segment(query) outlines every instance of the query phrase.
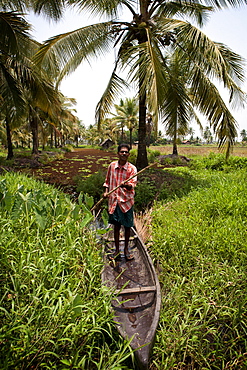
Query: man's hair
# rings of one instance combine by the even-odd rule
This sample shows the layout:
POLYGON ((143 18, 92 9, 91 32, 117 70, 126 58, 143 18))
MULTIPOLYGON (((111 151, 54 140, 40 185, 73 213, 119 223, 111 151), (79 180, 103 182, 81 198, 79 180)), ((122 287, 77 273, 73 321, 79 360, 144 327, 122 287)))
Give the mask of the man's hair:
POLYGON ((127 144, 123 143, 119 145, 118 148, 118 154, 122 148, 127 148, 129 153, 130 149, 130 146, 127 144))

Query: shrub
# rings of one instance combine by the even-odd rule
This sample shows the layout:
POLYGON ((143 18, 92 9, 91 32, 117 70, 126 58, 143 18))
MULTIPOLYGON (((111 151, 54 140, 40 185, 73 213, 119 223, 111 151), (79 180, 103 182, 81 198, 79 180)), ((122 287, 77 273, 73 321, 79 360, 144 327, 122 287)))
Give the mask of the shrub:
POLYGON ((246 223, 247 207, 246 202, 247 178, 245 169, 226 173, 202 170, 196 172, 195 176, 208 182, 208 186, 195 189, 186 196, 171 203, 157 203, 153 210, 152 217, 152 235, 153 245, 150 249, 153 257, 157 262, 159 270, 159 279, 163 292, 163 304, 154 352, 156 368, 160 370, 181 369, 246 369, 247 361, 246 347, 247 343, 246 338, 246 286, 247 282, 246 275, 247 256, 246 249, 246 223))
POLYGON ((145 177, 143 181, 138 183, 135 190, 135 211, 137 212, 141 212, 143 211, 149 206, 153 203, 155 196, 157 192, 157 189, 155 185, 155 182, 145 177))
POLYGON ((87 177, 84 177, 78 176, 74 179, 77 185, 77 189, 76 187, 77 192, 81 192, 90 196, 93 196, 94 200, 97 201, 102 197, 103 193, 103 186, 105 179, 106 172, 99 171, 87 177))
POLYGON ((206 181, 198 180, 194 174, 187 168, 176 168, 174 169, 165 170, 157 169, 149 169, 143 173, 138 177, 138 184, 136 188, 135 204, 135 208, 136 212, 140 212, 144 211, 148 207, 152 206, 155 200, 162 200, 169 201, 182 196, 186 195, 193 188, 200 186, 206 186, 206 181))
POLYGON ((64 151, 67 152, 73 152, 74 150, 74 146, 71 144, 66 144, 63 148, 64 151))
POLYGON ((229 171, 234 169, 238 169, 247 168, 247 158, 245 157, 230 156, 227 160, 224 154, 221 154, 211 153, 206 157, 205 157, 193 160, 189 165, 191 169, 204 169, 220 171, 229 171))
MULTIPOLYGON (((149 163, 153 163, 158 156, 160 156, 160 151, 156 150, 152 150, 148 148, 147 151, 147 155, 148 161, 149 163)), ((130 154, 128 160, 128 161, 134 164, 136 163, 137 155, 137 149, 132 149, 130 150, 130 154)))
POLYGON ((129 154, 128 160, 129 162, 135 165, 137 157, 137 149, 131 149, 130 152, 130 156, 129 154))
POLYGON ((161 154, 159 150, 152 150, 148 148, 147 150, 148 162, 151 163, 155 162, 155 159, 161 154))

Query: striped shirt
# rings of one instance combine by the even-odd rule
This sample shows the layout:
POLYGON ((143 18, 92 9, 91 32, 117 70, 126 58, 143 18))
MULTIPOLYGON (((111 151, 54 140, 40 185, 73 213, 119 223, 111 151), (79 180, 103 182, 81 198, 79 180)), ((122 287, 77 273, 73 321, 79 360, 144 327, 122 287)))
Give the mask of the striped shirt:
MULTIPOLYGON (((137 183, 137 177, 134 178, 127 182, 126 181, 126 185, 132 185, 131 191, 121 187, 109 195, 108 202, 108 210, 110 214, 113 214, 115 209, 118 204, 123 213, 125 213, 133 206, 134 202, 134 193, 135 195, 134 188, 137 183)), ((128 162, 126 162, 124 166, 119 165, 118 161, 113 162, 109 165, 104 185, 103 186, 108 188, 108 193, 113 189, 132 176, 138 172, 135 166, 128 162)))

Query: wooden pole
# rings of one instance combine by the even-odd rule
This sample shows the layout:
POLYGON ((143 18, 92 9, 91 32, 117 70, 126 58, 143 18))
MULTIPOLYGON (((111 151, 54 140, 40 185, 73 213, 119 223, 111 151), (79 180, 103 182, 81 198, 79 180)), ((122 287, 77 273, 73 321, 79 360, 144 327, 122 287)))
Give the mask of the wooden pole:
MULTIPOLYGON (((149 168, 155 165, 157 163, 155 162, 151 164, 138 172, 122 182, 121 185, 119 185, 113 189, 109 192, 107 194, 108 196, 115 191, 122 185, 126 183, 133 178, 137 176, 149 168)), ((91 209, 91 211, 94 211, 101 203, 105 198, 103 196, 91 209)))

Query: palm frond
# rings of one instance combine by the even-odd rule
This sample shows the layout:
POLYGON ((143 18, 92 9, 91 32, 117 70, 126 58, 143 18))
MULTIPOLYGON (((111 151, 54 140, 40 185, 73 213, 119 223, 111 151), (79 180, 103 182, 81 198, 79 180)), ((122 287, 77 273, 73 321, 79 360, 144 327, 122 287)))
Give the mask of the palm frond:
POLYGON ((5 11, 14 10, 12 11, 24 12, 29 2, 28 0, 25 1, 21 0, 0 0, 0 8, 4 10, 5 11))
POLYGON ((234 139, 237 135, 236 126, 236 121, 227 107, 224 101, 221 97, 219 92, 214 84, 210 80, 202 71, 199 67, 194 67, 191 80, 191 86, 190 88, 194 96, 193 101, 200 111, 206 116, 208 120, 219 140, 219 145, 222 146, 227 143, 228 147, 234 144, 234 139))
POLYGON ((191 102, 189 98, 186 86, 184 79, 181 80, 179 70, 180 66, 175 63, 171 63, 171 67, 167 77, 166 90, 166 98, 163 105, 162 110, 163 123, 164 123, 166 127, 166 131, 171 137, 174 133, 174 122, 176 122, 176 130, 179 135, 185 135, 187 131, 191 116, 193 111, 191 107, 191 102))
POLYGON ((52 75, 56 74, 58 70, 62 70, 61 77, 75 70, 82 61, 97 58, 109 51, 114 40, 111 30, 112 25, 111 21, 110 22, 102 23, 88 26, 53 37, 46 41, 36 55, 33 61, 38 65, 42 65, 47 70, 52 71, 52 75))
POLYGON ((0 12, 0 27, 1 31, 0 36, 0 45, 1 53, 7 54, 11 54, 13 56, 17 56, 19 53, 19 48, 21 47, 21 43, 25 40, 29 39, 29 35, 28 31, 30 30, 30 25, 26 21, 20 13, 10 11, 12 12, 0 12))
POLYGON ((20 115, 24 113, 25 109, 25 101, 24 97, 23 88, 19 80, 14 77, 9 68, 5 59, 5 63, 0 62, 0 79, 1 83, 0 87, 1 105, 1 111, 8 112, 12 111, 12 114, 18 114, 20 115))
POLYGON ((95 118, 99 128, 100 128, 101 121, 104 120, 107 114, 110 113, 114 100, 118 98, 118 96, 122 93, 124 88, 128 87, 127 83, 121 78, 116 74, 116 66, 111 76, 106 89, 103 95, 97 105, 96 110, 95 118))
POLYGON ((32 83, 33 87, 32 92, 33 90, 32 97, 33 105, 46 112, 51 116, 57 116, 61 111, 61 105, 62 97, 60 92, 54 88, 54 85, 34 71, 32 75, 32 83))
POLYGON ((211 73, 213 77, 222 79, 227 86, 227 78, 231 76, 234 81, 243 82, 244 78, 243 69, 244 63, 244 59, 240 56, 232 51, 224 45, 220 43, 217 43, 211 40, 199 29, 188 23, 181 23, 177 29, 177 42, 184 50, 188 50, 187 55, 198 64, 204 65, 205 73, 211 73))
POLYGON ((135 45, 122 52, 120 56, 122 65, 130 65, 130 68, 128 77, 131 83, 137 84, 139 90, 138 92, 139 96, 147 95, 147 105, 149 112, 151 112, 153 117, 153 121, 157 123, 158 119, 159 109, 162 105, 164 100, 164 86, 165 82, 164 69, 164 60, 161 54, 156 41, 151 35, 150 30, 146 29, 147 37, 147 41, 139 45, 135 45))
POLYGON ((65 9, 66 1, 64 0, 48 0, 50 1, 44 0, 32 0, 29 6, 33 9, 34 12, 38 14, 42 14, 48 18, 53 18, 51 19, 57 20, 61 18, 65 9))
MULTIPOLYGON (((118 13, 118 10, 121 10, 123 1, 119 0, 100 0, 102 1, 94 0, 68 0, 69 5, 75 5, 81 10, 87 10, 93 15, 98 16, 102 16, 106 15, 112 17, 116 17, 118 13)), ((127 2, 131 3, 131 0, 127 2)))
MULTIPOLYGON (((238 7, 238 6, 246 4, 246 0, 205 0, 205 4, 210 6, 214 8, 215 9, 223 9, 229 7, 238 7)), ((165 6, 167 2, 167 0, 155 0, 154 3, 155 7, 160 6, 165 6)), ((183 0, 184 3, 192 4, 191 0, 183 0)))
POLYGON ((235 106, 245 104, 245 94, 239 86, 244 79, 244 75, 243 71, 244 61, 242 57, 232 51, 223 44, 214 42, 207 37, 201 30, 186 22, 168 19, 163 21, 161 29, 166 30, 173 30, 176 34, 176 46, 180 48, 185 60, 190 59, 191 63, 200 67, 207 76, 218 81, 222 81, 225 87, 230 93, 230 99, 235 106))
POLYGON ((224 9, 230 7, 238 7, 241 5, 246 4, 246 0, 205 0, 205 3, 208 4, 216 9, 224 9))
POLYGON ((212 7, 197 3, 193 2, 179 1, 173 1, 171 2, 165 2, 159 6, 156 14, 155 12, 155 17, 158 16, 158 22, 162 22, 162 19, 175 17, 181 17, 183 18, 188 15, 190 19, 195 22, 200 26, 201 26, 207 21, 209 17, 209 13, 213 11, 212 7))

